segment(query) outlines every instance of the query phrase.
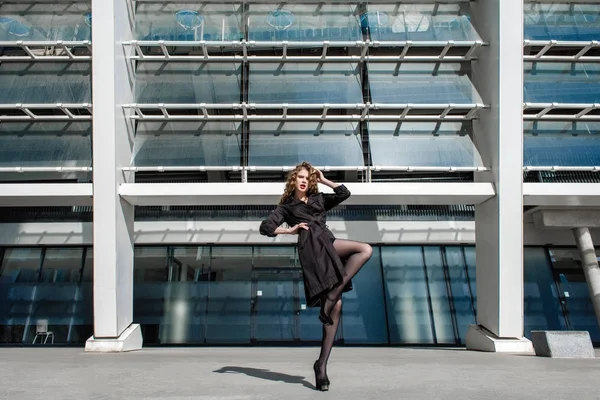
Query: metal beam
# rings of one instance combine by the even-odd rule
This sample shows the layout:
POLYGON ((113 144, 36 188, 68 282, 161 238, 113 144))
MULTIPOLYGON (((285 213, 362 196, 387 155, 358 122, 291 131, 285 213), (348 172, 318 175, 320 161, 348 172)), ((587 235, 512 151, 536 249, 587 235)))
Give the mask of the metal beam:
POLYGON ((0 206, 7 207, 52 206, 92 205, 93 188, 91 183, 58 183, 46 184, 26 183, 28 184, 19 183, 17 184, 0 184, 0 206))

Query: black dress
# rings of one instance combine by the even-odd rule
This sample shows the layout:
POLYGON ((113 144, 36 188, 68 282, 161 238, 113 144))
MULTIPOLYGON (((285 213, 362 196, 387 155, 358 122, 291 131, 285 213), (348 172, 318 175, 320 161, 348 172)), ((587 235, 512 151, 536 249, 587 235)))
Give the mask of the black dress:
MULTIPOLYGON (((292 196, 278 206, 260 226, 260 234, 269 237, 278 236, 273 232, 285 221, 290 227, 300 223, 307 223, 309 230, 299 229, 298 234, 298 244, 299 260, 302 267, 306 301, 309 307, 314 307, 320 304, 319 294, 332 288, 342 281, 345 272, 342 261, 333 247, 334 235, 326 225, 326 212, 350 197, 351 193, 343 184, 334 189, 334 194, 317 193, 309 196, 306 204, 292 196)), ((352 283, 350 282, 344 287, 344 292, 352 290, 352 283)))

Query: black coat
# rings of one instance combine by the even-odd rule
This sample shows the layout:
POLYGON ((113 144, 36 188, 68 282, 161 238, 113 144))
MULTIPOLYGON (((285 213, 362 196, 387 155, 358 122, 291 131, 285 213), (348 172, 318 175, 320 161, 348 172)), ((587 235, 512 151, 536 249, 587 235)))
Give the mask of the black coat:
MULTIPOLYGON (((308 224, 309 230, 302 229, 298 230, 298 244, 299 260, 302 267, 306 301, 309 307, 314 307, 320 305, 319 294, 332 288, 342 281, 345 272, 342 261, 333 247, 334 235, 326 225, 326 212, 350 197, 351 193, 343 184, 334 189, 334 194, 319 193, 310 195, 306 203, 291 196, 284 203, 279 205, 260 225, 260 234, 269 237, 276 237, 274 230, 285 222, 291 227, 303 222, 308 224)), ((344 289, 345 292, 353 289, 351 281, 344 289)))

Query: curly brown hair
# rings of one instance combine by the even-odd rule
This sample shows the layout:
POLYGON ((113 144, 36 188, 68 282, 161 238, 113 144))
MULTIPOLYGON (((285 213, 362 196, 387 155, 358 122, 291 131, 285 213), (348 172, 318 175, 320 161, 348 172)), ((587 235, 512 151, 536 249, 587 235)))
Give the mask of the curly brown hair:
POLYGON ((295 167, 288 175, 284 192, 279 203, 282 204, 294 195, 297 176, 299 171, 303 169, 307 170, 309 174, 307 189, 307 196, 318 193, 317 174, 315 168, 309 163, 305 161, 295 167))

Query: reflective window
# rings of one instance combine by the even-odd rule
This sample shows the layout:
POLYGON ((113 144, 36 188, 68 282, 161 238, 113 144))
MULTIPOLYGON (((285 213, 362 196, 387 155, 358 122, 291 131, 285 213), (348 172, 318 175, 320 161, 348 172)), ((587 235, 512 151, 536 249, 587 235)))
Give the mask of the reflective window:
POLYGON ((464 344, 466 339, 466 335, 469 325, 476 323, 475 316, 475 305, 472 296, 474 293, 468 279, 469 276, 472 280, 473 287, 475 282, 475 271, 468 272, 466 263, 466 254, 472 253, 473 247, 460 247, 448 246, 444 248, 444 254, 448 269, 448 275, 452 301, 459 341, 464 344))
POLYGON ((466 167, 474 167, 483 166, 482 160, 469 135, 472 131, 472 126, 462 123, 414 122, 368 122, 369 142, 373 165, 380 166, 432 166, 447 167, 451 166, 466 167))
POLYGON ((357 64, 343 63, 251 63, 249 67, 250 71, 248 102, 263 103, 319 104, 324 103, 344 104, 353 103, 363 103, 360 82, 360 69, 357 64))
POLYGON ((346 122, 250 122, 249 159, 248 164, 252 166, 265 166, 294 165, 306 160, 314 165, 343 166, 363 166, 363 154, 359 124, 346 122))
POLYGON ((523 162, 525 166, 595 166, 600 165, 600 128, 600 122, 555 122, 545 121, 531 122, 525 121, 524 126, 524 158, 523 162))
POLYGON ((383 344, 388 342, 385 307, 382 283, 381 256, 379 247, 374 247, 372 257, 352 280, 353 290, 343 294, 343 300, 342 329, 345 343, 383 344))
POLYGON ((198 41, 204 40, 209 41, 238 40, 243 39, 242 17, 243 5, 239 3, 204 3, 176 2, 162 3, 139 2, 136 4, 135 23, 135 35, 140 40, 198 41))
POLYGON ((327 4, 323 3, 305 4, 299 4, 292 2, 283 2, 267 4, 250 4, 248 14, 248 40, 263 41, 279 41, 283 40, 292 41, 353 41, 362 40, 362 36, 357 15, 357 6, 353 4, 327 4))
POLYGON ((524 101, 535 103, 596 103, 600 102, 600 64, 590 63, 535 63, 525 62, 524 67, 524 101))
POLYGON ((530 332, 533 330, 563 330, 567 329, 566 323, 561 306, 556 286, 548 260, 548 253, 545 248, 538 248, 524 247, 524 329, 526 337, 530 338, 530 332))
POLYGON ((467 104, 482 103, 481 98, 460 64, 444 63, 440 64, 430 63, 368 63, 369 83, 373 103, 394 104, 444 104, 448 103, 467 104))
POLYGON ((164 247, 136 247, 134 254, 134 281, 143 282, 163 282, 167 281, 168 274, 167 253, 167 249, 164 247))
POLYGON ((44 258, 42 273, 40 281, 45 282, 76 283, 80 281, 82 268, 83 256, 83 248, 51 248, 46 250, 44 258))
POLYGON ((455 343, 454 325, 453 320, 454 316, 450 308, 450 299, 447 287, 447 281, 445 267, 443 263, 441 249, 436 246, 429 246, 424 247, 423 254, 426 267, 427 279, 432 312, 436 343, 444 343, 451 344, 455 343))
POLYGON ((137 129, 132 158, 132 164, 136 166, 231 166, 240 165, 241 148, 242 144, 241 122, 140 122, 137 129))
POLYGON ((544 3, 530 2, 526 2, 524 8, 524 13, 525 39, 539 40, 584 41, 598 40, 600 36, 600 6, 597 4, 579 4, 566 2, 559 2, 549 1, 544 3))
POLYGON ((206 339, 207 343, 246 343, 250 342, 251 302, 252 247, 212 247, 211 273, 215 276, 211 282, 207 314, 207 324, 206 339))
MULTIPOLYGON (((560 298, 564 303, 567 319, 570 329, 574 330, 589 331, 592 342, 600 342, 600 330, 590 297, 588 286, 583 270, 581 258, 578 249, 550 249, 550 256, 554 277, 558 284, 560 298)), ((597 257, 600 256, 600 252, 596 251, 597 257)))
POLYGON ((241 69, 240 64, 226 63, 201 63, 177 62, 159 63, 149 62, 147 63, 139 63, 136 73, 136 91, 135 98, 138 103, 175 103, 184 104, 207 103, 211 104, 234 103, 241 103, 240 95, 241 69))
POLYGON ((368 4, 367 11, 360 14, 360 21, 363 32, 368 32, 373 40, 388 41, 403 41, 407 40, 420 41, 444 41, 448 40, 465 41, 481 40, 471 23, 469 16, 462 13, 467 7, 463 4, 447 4, 433 3, 431 4, 368 4))
POLYGON ((429 307, 422 248, 418 246, 407 246, 405 247, 381 247, 381 253, 387 310, 387 318, 391 343, 433 343, 433 332, 429 307))
POLYGON ((0 41, 54 41, 59 40, 72 41, 91 40, 91 2, 73 2, 66 6, 62 4, 53 4, 42 2, 27 1, 27 2, 0 3, 0 41))
POLYGON ((29 104, 70 103, 91 103, 91 63, 78 62, 74 63, 63 63, 41 62, 35 63, 5 62, 0 64, 0 104, 24 103, 29 104))
POLYGON ((92 286, 88 283, 80 283, 80 273, 83 261, 83 248, 61 248, 16 248, 0 249, 0 258, 3 254, 0 272, 0 343, 50 344, 55 343, 83 343, 92 335, 93 309, 92 286), (44 326, 54 334, 49 337, 41 333, 44 326))
POLYGON ((10 248, 5 250, 4 256, 2 260, 2 267, 0 270, 0 281, 3 283, 26 282, 37 282, 40 270, 41 254, 41 248, 10 248))
POLYGON ((477 309, 477 303, 476 280, 476 254, 474 246, 465 246, 463 249, 467 268, 466 272, 468 275, 468 282, 473 301, 475 313, 477 309))
POLYGON ((38 123, 24 122, 13 122, 0 124, 0 167, 90 167, 92 162, 92 125, 88 122, 47 122, 38 123))

